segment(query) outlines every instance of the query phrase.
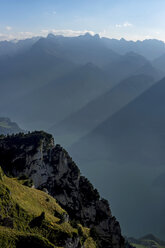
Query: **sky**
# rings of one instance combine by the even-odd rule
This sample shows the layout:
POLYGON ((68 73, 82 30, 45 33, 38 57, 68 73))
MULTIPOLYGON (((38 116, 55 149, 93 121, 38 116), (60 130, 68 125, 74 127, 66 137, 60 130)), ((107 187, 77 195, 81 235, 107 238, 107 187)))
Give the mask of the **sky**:
POLYGON ((141 40, 154 38, 165 41, 165 23, 164 19, 165 15, 165 0, 0 0, 0 40, 21 39, 34 36, 45 36, 49 33, 60 34, 67 36, 74 36, 82 34, 86 32, 91 32, 91 34, 98 34, 101 36, 120 39, 120 38, 124 38, 128 40, 141 40))

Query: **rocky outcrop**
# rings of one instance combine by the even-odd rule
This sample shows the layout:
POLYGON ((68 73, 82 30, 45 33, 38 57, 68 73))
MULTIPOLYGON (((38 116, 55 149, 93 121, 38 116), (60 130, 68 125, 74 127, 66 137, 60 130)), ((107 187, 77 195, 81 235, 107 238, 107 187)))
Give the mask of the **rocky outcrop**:
POLYGON ((66 209, 69 214, 71 220, 78 221, 84 225, 91 228, 91 235, 95 236, 99 247, 109 248, 112 247, 120 248, 124 247, 124 240, 121 234, 120 225, 112 215, 107 200, 101 199, 99 193, 85 177, 81 176, 79 169, 67 152, 59 145, 54 145, 54 141, 52 136, 43 132, 33 132, 25 135, 23 134, 6 137, 1 137, 0 142, 0 162, 6 174, 18 177, 25 175, 32 179, 35 187, 42 190, 46 191, 57 200, 64 209, 66 209))

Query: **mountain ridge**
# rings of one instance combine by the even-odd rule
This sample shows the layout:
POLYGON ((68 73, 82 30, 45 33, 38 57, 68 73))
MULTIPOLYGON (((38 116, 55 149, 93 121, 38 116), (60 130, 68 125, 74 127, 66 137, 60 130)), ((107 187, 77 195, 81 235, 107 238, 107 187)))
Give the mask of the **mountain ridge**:
POLYGON ((73 226, 69 220, 69 216, 66 211, 61 208, 55 199, 45 192, 32 188, 32 183, 24 176, 17 178, 7 177, 0 167, 0 196, 1 194, 0 203, 1 210, 0 217, 0 246, 6 248, 18 248, 23 247, 28 248, 29 246, 37 248, 57 248, 57 246, 68 248, 82 247, 89 248, 89 247, 96 248, 96 244, 90 235, 90 229, 84 227, 79 224, 73 226))
POLYGON ((26 134, 19 134, 6 137, 1 135, 0 142, 0 161, 3 169, 6 174, 15 177, 21 177, 25 175, 33 181, 35 188, 45 190, 58 201, 58 202, 68 213, 71 218, 79 221, 87 227, 96 229, 98 240, 98 247, 117 247, 121 248, 125 246, 124 239, 121 234, 120 225, 112 215, 107 201, 100 198, 98 192, 86 178, 80 175, 80 172, 78 168, 66 151, 59 145, 54 146, 54 141, 52 135, 42 132, 36 132, 38 131, 26 134))
MULTIPOLYGON (((129 205, 123 196, 122 203, 126 209, 130 209, 127 213, 130 218, 124 219, 124 212, 118 207, 118 212, 124 223, 132 222, 133 217, 143 233, 152 232, 163 238, 164 230, 162 220, 164 215, 163 208, 165 204, 163 196, 163 182, 159 187, 155 185, 161 177, 162 183, 164 172, 164 130, 165 122, 164 115, 164 96, 165 78, 154 85, 140 96, 103 123, 87 136, 80 140, 68 149, 71 155, 75 157, 76 161, 80 164, 80 168, 84 170, 88 170, 88 177, 92 178, 92 170, 97 167, 97 173, 95 173, 95 179, 98 187, 101 187, 101 174, 104 179, 103 187, 115 187, 115 179, 113 181, 112 170, 115 176, 119 177, 123 187, 119 189, 124 193, 127 190, 133 198, 133 192, 136 191, 137 202, 136 206, 132 202, 129 205), (137 205, 144 210, 137 211, 137 205), (104 173, 99 165, 100 163, 104 169, 104 173), (132 189, 129 188, 129 183, 132 183, 132 189), (103 175, 106 171, 107 178, 103 175), (154 228, 156 226, 160 228, 158 230, 154 228), (145 223, 141 225, 145 218, 145 223), (133 211, 136 212, 133 216, 133 211), (108 178, 108 174, 111 179, 108 178), (152 222, 150 223, 151 218, 152 222)), ((115 198, 116 206, 120 203, 115 198)), ((141 236, 141 233, 137 230, 138 235, 141 236)), ((129 200, 127 196, 125 195, 126 199, 129 200)), ((131 232, 130 228, 128 232, 131 232)))
MULTIPOLYGON (((143 55, 145 54, 146 57, 151 60, 155 59, 161 56, 165 51, 165 46, 163 41, 156 39, 146 39, 142 41, 139 40, 135 41, 127 40, 123 38, 119 39, 104 37, 99 37, 99 35, 98 34, 92 35, 88 33, 74 37, 67 37, 62 35, 58 35, 49 33, 46 38, 58 39, 62 38, 62 39, 66 38, 71 39, 79 38, 83 38, 100 39, 104 45, 110 48, 118 53, 123 54, 127 52, 134 51, 143 55)), ((18 42, 23 43, 29 40, 29 41, 33 39, 36 40, 44 38, 45 37, 33 37, 31 38, 22 40, 18 40, 17 42, 10 40, 12 41, 1 41, 0 44, 0 48, 5 43, 9 44, 9 46, 16 46, 18 42)))
POLYGON ((141 94, 155 83, 152 77, 144 75, 135 75, 124 80, 105 93, 91 101, 86 105, 82 108, 69 116, 48 130, 52 133, 58 138, 60 142, 66 146, 71 146, 71 144, 91 131, 95 128, 101 123, 118 111, 141 94), (67 141, 67 136, 69 138, 67 141))

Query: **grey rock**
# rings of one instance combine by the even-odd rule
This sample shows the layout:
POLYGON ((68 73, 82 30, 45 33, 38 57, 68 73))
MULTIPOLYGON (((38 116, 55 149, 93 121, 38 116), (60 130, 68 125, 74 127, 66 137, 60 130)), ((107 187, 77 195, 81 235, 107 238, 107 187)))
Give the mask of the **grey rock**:
MULTIPOLYGON (((36 188, 49 192, 69 214, 64 221, 68 221, 69 219, 78 221, 84 225, 91 228, 95 228, 99 238, 99 247, 109 248, 111 247, 120 248, 124 247, 124 239, 121 234, 120 225, 112 215, 108 202, 100 197, 98 192, 86 178, 82 176, 77 166, 67 152, 59 145, 55 145, 52 136, 42 132, 34 132, 34 133, 15 138, 11 137, 0 139, 0 161, 5 172, 17 177, 21 175, 25 175, 32 179, 35 187, 36 188)), ((67 248, 77 248, 77 241, 72 239, 64 246, 67 248)))

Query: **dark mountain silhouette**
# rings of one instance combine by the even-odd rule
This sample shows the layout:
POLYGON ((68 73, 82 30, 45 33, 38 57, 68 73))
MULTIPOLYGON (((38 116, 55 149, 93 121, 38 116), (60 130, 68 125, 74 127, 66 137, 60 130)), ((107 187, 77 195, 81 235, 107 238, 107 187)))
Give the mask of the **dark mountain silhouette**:
POLYGON ((6 50, 10 51, 9 47, 12 46, 15 52, 9 52, 11 56, 0 56, 0 88, 1 106, 5 107, 6 103, 13 100, 26 93, 41 86, 66 74, 75 68, 76 65, 80 64, 93 63, 96 65, 106 68, 110 76, 111 82, 117 83, 135 72, 148 61, 143 57, 133 53, 128 53, 127 55, 121 56, 109 49, 98 35, 93 36, 89 34, 87 34, 77 37, 71 37, 55 36, 50 34, 47 38, 40 38, 29 39, 15 43, 11 42, 0 42, 0 47, 4 48, 6 45, 6 49, 1 49, 4 50, 4 55, 6 50))
POLYGON ((15 43, 11 42, 0 43, 0 116, 9 116, 20 123, 24 129, 33 128, 47 128, 53 125, 53 133, 59 132, 60 138, 78 140, 69 149, 73 157, 79 162, 81 169, 95 184, 106 198, 111 199, 115 215, 120 219, 122 227, 126 234, 141 236, 145 233, 152 233, 163 238, 165 234, 164 217, 164 209, 165 205, 163 180, 164 174, 165 120, 164 103, 165 79, 150 87, 152 83, 161 78, 164 72, 164 43, 156 40, 149 40, 134 42, 101 38, 97 35, 93 36, 89 34, 73 37, 55 36, 51 34, 47 37, 34 40, 27 40, 15 43), (152 63, 147 60, 152 60, 152 63))
POLYGON ((86 64, 88 65, 81 66, 77 68, 70 73, 65 76, 53 81, 46 85, 25 95, 12 103, 5 107, 5 111, 12 117, 13 115, 18 119, 20 123, 33 124, 32 128, 36 128, 35 124, 40 122, 40 128, 46 121, 49 127, 54 123, 63 119, 67 116, 81 108, 96 97, 105 92, 113 85, 113 81, 112 83, 107 76, 107 74, 97 67, 91 64, 86 64), (19 107, 19 112, 16 111, 19 107))
POLYGON ((41 38, 32 45, 29 50, 15 56, 0 60, 0 77, 1 81, 0 88, 1 106, 0 110, 2 115, 8 116, 16 118, 24 127, 28 123, 28 128, 47 128, 60 121, 81 108, 87 104, 96 97, 104 93, 125 78, 129 77, 134 74, 143 74, 150 75, 156 79, 160 78, 160 73, 142 56, 132 52, 120 56, 106 48, 99 36, 92 36, 89 34, 77 37, 68 38, 61 36, 55 36, 50 34, 47 38, 41 38), (104 69, 100 69, 91 63, 93 60, 95 64, 99 64, 104 69), (87 64, 77 66, 86 62, 87 64), (15 110, 19 108, 19 112, 15 110))
POLYGON ((23 53, 10 57, 0 58, 0 89, 1 107, 4 103, 4 105, 10 101, 15 99, 31 90, 43 86, 41 85, 47 84, 50 80, 55 79, 59 77, 64 75, 76 67, 70 61, 66 61, 51 54, 45 50, 37 48, 36 50, 32 45, 31 49, 23 53))
MULTIPOLYGON (((0 56, 9 55, 9 56, 14 55, 28 49, 40 39, 42 39, 42 45, 49 49, 56 44, 56 52, 62 51, 64 56, 69 56, 69 53, 74 53, 74 59, 78 60, 79 62, 85 60, 83 63, 87 63, 86 58, 91 56, 94 58, 98 58, 99 53, 96 55, 94 55, 93 51, 89 51, 88 55, 87 52, 79 58, 77 57, 81 50, 85 50, 85 46, 91 46, 92 50, 95 48, 103 49, 102 52, 104 52, 107 47, 109 51, 116 59, 116 55, 119 54, 123 55, 129 52, 134 52, 140 54, 150 60, 156 59, 165 53, 165 46, 163 41, 158 40, 154 39, 150 39, 142 41, 129 41, 122 38, 121 40, 106 38, 105 37, 101 38, 97 34, 93 36, 87 32, 85 35, 81 35, 77 37, 65 37, 61 35, 57 35, 49 34, 46 39, 39 37, 35 37, 23 40, 4 41, 0 41, 0 56), (49 42, 49 47, 48 45, 49 42)), ((107 59, 109 55, 104 53, 100 53, 100 61, 103 60, 107 59)), ((54 53, 54 48, 53 51, 54 53)))
POLYGON ((165 110, 164 105, 165 101, 164 97, 165 85, 165 78, 160 81, 153 86, 147 91, 138 98, 126 106, 113 116, 109 118, 103 123, 94 130, 89 137, 95 137, 100 134, 104 138, 105 134, 105 143, 109 143, 113 142, 113 151, 111 150, 115 157, 118 152, 114 144, 121 148, 120 151, 120 155, 117 160, 123 163, 132 163, 136 160, 140 164, 146 165, 146 163, 150 165, 155 163, 161 165, 164 158, 163 148, 164 140, 163 131, 164 133, 165 123, 164 112, 165 110), (127 146, 123 146, 126 141, 127 146))
POLYGON ((64 144, 65 146, 69 146, 83 136, 90 132, 100 124, 134 99, 151 86, 154 82, 153 78, 148 76, 142 75, 133 76, 124 80, 120 83, 104 94, 96 98, 90 102, 81 109, 71 115, 65 119, 53 126, 50 130, 55 136, 56 133, 56 138, 58 142, 64 144))
POLYGON ((142 235, 139 229, 145 233, 149 231, 163 238, 165 228, 162 219, 164 215, 165 199, 164 201, 163 191, 154 185, 155 180, 164 173, 164 167, 165 155, 164 151, 165 143, 165 100, 164 96, 165 88, 165 78, 157 83, 139 97, 102 123, 93 131, 85 137, 81 139, 69 149, 71 153, 80 164, 83 169, 88 171, 89 175, 95 182, 97 186, 100 185, 104 190, 106 197, 109 193, 113 199, 113 192, 110 188, 114 188, 116 182, 114 178, 117 176, 122 186, 118 188, 121 195, 120 202, 114 197, 114 206, 117 207, 117 215, 119 215, 123 224, 130 234, 132 232, 128 227, 130 222, 135 221, 138 227, 137 234, 142 235), (136 195, 136 204, 128 200, 136 195), (92 172, 94 169, 96 171, 94 178, 92 172), (122 205, 124 210, 118 207, 122 205), (107 188, 110 190, 105 190, 107 188))
POLYGON ((68 117, 55 125, 49 129, 52 133, 56 134, 56 138, 63 144, 67 146, 70 145, 81 137, 89 132, 107 118, 109 117, 138 96, 144 91, 149 88, 152 84, 163 76, 163 73, 153 67, 151 63, 147 61, 144 57, 134 53, 130 52, 114 62, 105 67, 108 75, 111 80, 115 86, 107 92, 90 102, 80 110, 75 113, 74 112, 68 117), (122 80, 119 84, 120 78, 122 80), (127 78, 124 80, 122 79, 127 78))
MULTIPOLYGON (((27 108, 26 101, 26 94, 30 103, 28 107, 32 106, 31 103, 34 103, 33 108, 38 110, 35 106, 37 101, 37 97, 42 90, 45 90, 41 87, 49 83, 48 89, 46 89, 47 95, 49 95, 50 83, 54 84, 56 81, 60 82, 64 80, 65 75, 69 75, 65 79, 69 83, 72 78, 70 78, 71 71, 76 74, 76 68, 92 62, 102 65, 116 60, 119 56, 103 45, 100 38, 98 35, 92 36, 89 34, 77 37, 68 38, 61 36, 55 36, 50 34, 47 38, 42 38, 38 39, 26 49, 13 53, 13 56, 4 56, 0 57, 0 95, 1 101, 0 105, 1 111, 1 115, 10 116, 12 117, 7 105, 14 107, 16 104, 24 114, 27 108), (19 107, 23 104, 25 107, 24 111, 19 107), (33 98, 35 98, 34 94, 36 94, 36 101, 33 98), (29 100, 32 97, 33 101, 29 100), (25 104, 24 101, 24 96, 25 98, 25 104)), ((73 79, 72 86, 68 87, 74 93, 74 88, 75 80, 85 80, 87 85, 90 80, 93 80, 97 82, 93 86, 96 86, 96 90, 93 90, 90 83, 88 89, 93 96, 93 98, 96 91, 101 95, 104 84, 103 82, 101 88, 97 88, 97 83, 101 78, 96 71, 96 76, 94 76, 94 71, 91 79, 89 73, 85 71, 79 75, 79 67, 76 75, 77 79, 73 79), (85 79, 83 73, 87 75, 85 79)), ((27 43, 31 40, 27 40, 23 41, 19 41, 18 43, 6 42, 8 47, 9 44, 15 46, 22 42, 27 43)), ((83 100, 85 105, 90 99, 87 92, 87 98, 83 100)), ((107 77, 105 73, 102 72, 102 81, 107 77)), ((113 80, 109 79, 111 88, 114 84, 113 80)), ((62 113, 59 108, 55 115, 59 116, 57 112, 62 113)), ((46 93, 41 98, 39 99, 45 99, 46 93)), ((35 114, 31 113, 30 114, 29 122, 31 117, 35 114)), ((46 110, 45 113, 50 111, 45 107, 46 110)), ((66 109, 64 114, 61 118, 65 117, 66 109)), ((42 106, 42 103, 38 103, 38 105, 42 106)), ((63 88, 62 96, 65 90, 63 88)), ((42 117, 46 119, 47 115, 42 117)), ((63 104, 67 103, 66 99, 63 104)), ((43 111, 41 107, 39 111, 43 111)), ((80 102, 80 108, 82 105, 80 102)), ((50 107, 49 103, 47 107, 50 107)), ((20 121, 22 125, 21 119, 20 121)))

